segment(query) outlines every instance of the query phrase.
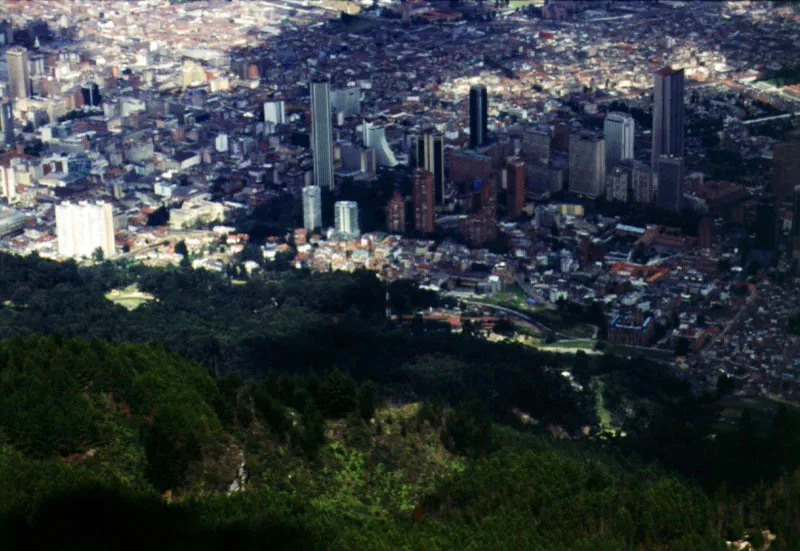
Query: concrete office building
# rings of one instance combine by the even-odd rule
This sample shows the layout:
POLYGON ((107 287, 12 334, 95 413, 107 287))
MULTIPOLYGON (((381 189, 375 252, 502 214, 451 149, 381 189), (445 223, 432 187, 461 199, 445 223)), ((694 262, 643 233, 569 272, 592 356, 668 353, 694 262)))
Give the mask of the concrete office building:
POLYGON ((634 120, 629 114, 617 112, 611 112, 607 116, 604 122, 604 133, 606 153, 606 166, 609 170, 622 160, 630 159, 634 159, 634 131, 635 125, 634 120))
POLYGON ((6 58, 8 69, 8 75, 10 94, 13 99, 28 99, 31 95, 31 86, 29 68, 29 57, 28 50, 21 46, 13 46, 6 51, 6 58))
POLYGON ((68 258, 90 258, 97 249, 101 250, 105 259, 115 256, 115 247, 113 209, 111 204, 102 202, 93 203, 85 202, 76 203, 65 202, 56 206, 56 229, 59 255, 68 258))
POLYGON ((390 233, 401 234, 405 232, 406 218, 405 198, 396 190, 394 194, 387 204, 387 228, 390 233))
POLYGON ((611 201, 627 202, 630 195, 629 191, 630 173, 631 171, 626 169, 624 165, 618 165, 608 171, 606 181, 606 198, 611 201))
POLYGON ((434 232, 435 219, 434 212, 434 195, 433 174, 425 169, 418 168, 414 171, 413 178, 413 193, 414 227, 415 231, 427 234, 434 232))
POLYGON ((311 102, 311 145, 313 162, 314 184, 322 188, 332 189, 334 182, 332 129, 331 122, 330 90, 328 80, 317 80, 312 81, 310 88, 311 102))
POLYGON ((545 127, 539 127, 525 130, 521 147, 522 154, 525 159, 529 161, 545 164, 549 163, 550 154, 551 138, 549 128, 545 127))
POLYGON ((603 194, 605 187, 606 172, 605 157, 605 141, 601 135, 589 132, 580 132, 570 136, 569 149, 569 187, 570 191, 593 198, 603 194))

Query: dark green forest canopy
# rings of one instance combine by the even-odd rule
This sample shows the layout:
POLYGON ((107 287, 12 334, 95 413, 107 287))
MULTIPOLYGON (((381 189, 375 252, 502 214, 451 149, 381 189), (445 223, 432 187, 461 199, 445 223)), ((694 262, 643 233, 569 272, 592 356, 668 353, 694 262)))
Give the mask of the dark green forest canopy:
MULTIPOLYGON (((127 548, 256 549, 724 549, 724 539, 759 538, 764 528, 778 535, 772 549, 800 549, 800 433, 794 409, 785 407, 761 425, 745 413, 737 426, 718 432, 719 396, 700 393, 666 369, 640 359, 543 353, 510 344, 497 344, 417 326, 395 326, 385 319, 386 287, 371 274, 275 273, 234 286, 224 275, 189 269, 155 269, 106 263, 93 268, 0 254, 0 537, 9 542, 26 541, 26 548, 107 549, 109 540, 127 548), (606 442, 584 438, 560 442, 546 435, 548 424, 563 427, 573 436, 598 423, 592 380, 603 379, 605 407, 614 410, 629 437, 606 442), (130 311, 104 298, 109 290, 134 284, 157 299, 130 311), (248 489, 227 494, 242 457, 247 461, 248 489), (423 400, 417 412, 403 417, 396 408, 379 408, 386 399, 398 404, 423 400), (512 408, 531 414, 540 424, 520 426, 512 408), (585 390, 575 391, 559 373, 569 369, 585 390)), ((438 299, 406 283, 389 286, 390 304, 409 313, 438 299)))

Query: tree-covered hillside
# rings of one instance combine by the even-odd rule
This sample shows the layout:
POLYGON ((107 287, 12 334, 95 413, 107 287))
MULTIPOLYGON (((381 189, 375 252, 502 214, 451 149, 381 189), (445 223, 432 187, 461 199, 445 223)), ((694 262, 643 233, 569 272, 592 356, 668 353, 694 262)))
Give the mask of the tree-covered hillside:
MULTIPOLYGON (((725 540, 774 538, 770 550, 800 549, 800 435, 797 411, 784 405, 773 415, 746 410, 738 424, 721 431, 716 425, 725 395, 698 392, 667 369, 640 359, 542 353, 518 345, 490 343, 469 335, 452 335, 424 322, 398 327, 385 319, 385 287, 370 274, 275 273, 235 285, 224 276, 190 269, 157 270, 106 263, 90 268, 0 254, 0 540, 14 548, 99 549, 573 549, 644 550, 725 549, 725 540), (105 298, 109 290, 134 285, 155 298, 130 311, 105 298), (602 439, 597 404, 613 413, 625 438, 602 439)), ((437 299, 404 283, 389 287, 391 305, 408 311, 437 299)))

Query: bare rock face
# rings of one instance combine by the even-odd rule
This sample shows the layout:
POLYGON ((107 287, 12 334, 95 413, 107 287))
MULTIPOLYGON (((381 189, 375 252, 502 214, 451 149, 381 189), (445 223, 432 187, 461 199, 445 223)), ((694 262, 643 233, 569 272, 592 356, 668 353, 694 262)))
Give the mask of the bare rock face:
POLYGON ((248 471, 247 469, 243 450, 239 450, 239 454, 240 458, 238 468, 237 468, 235 477, 228 487, 227 493, 229 494, 245 490, 248 477, 248 471))

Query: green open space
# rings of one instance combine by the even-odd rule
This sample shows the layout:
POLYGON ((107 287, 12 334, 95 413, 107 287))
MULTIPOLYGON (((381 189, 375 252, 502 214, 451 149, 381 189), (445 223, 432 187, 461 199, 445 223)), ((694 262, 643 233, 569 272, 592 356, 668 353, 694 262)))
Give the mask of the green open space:
POLYGON ((583 321, 580 315, 566 311, 561 310, 539 309, 531 314, 532 318, 545 325, 553 331, 564 334, 568 336, 580 339, 588 339, 594 336, 596 328, 592 325, 583 321))
POLYGON ((602 431, 613 431, 615 428, 612 422, 612 416, 610 411, 605 407, 604 396, 605 383, 602 377, 594 377, 592 380, 592 387, 594 391, 596 399, 596 408, 599 426, 602 431))
POLYGON ((594 348, 596 341, 592 339, 570 339, 568 340, 563 340, 557 341, 548 345, 549 348, 580 349, 586 349, 591 350, 594 348))
POLYGON ((123 306, 129 310, 133 310, 145 303, 155 299, 153 295, 148 293, 142 292, 136 284, 132 284, 124 288, 112 290, 105 295, 107 299, 116 304, 123 306))
POLYGON ((541 308, 540 306, 531 305, 527 301, 529 297, 521 287, 516 283, 486 298, 485 302, 527 313, 535 312, 541 308))

